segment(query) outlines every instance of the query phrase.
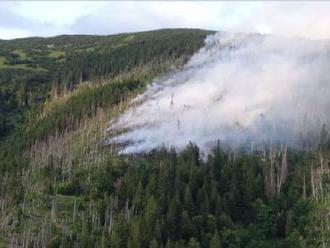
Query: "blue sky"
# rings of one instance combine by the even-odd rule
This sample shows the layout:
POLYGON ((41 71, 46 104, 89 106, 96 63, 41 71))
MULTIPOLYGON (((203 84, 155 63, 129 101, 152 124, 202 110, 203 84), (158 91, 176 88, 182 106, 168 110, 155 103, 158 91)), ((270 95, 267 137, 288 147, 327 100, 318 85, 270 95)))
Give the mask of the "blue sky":
POLYGON ((109 1, 105 2, 99 1, 94 2, 84 1, 54 1, 50 2, 28 1, 19 2, 15 1, 0 1, 0 39, 7 39, 31 36, 52 36, 62 34, 109 34, 139 31, 163 28, 197 28, 228 31, 253 32, 268 33, 287 36, 294 36, 317 39, 330 39, 330 2, 313 2, 301 1, 291 2, 285 1, 269 2, 255 1, 245 2, 213 1, 203 2, 189 1, 165 2, 147 1, 123 2, 109 1))

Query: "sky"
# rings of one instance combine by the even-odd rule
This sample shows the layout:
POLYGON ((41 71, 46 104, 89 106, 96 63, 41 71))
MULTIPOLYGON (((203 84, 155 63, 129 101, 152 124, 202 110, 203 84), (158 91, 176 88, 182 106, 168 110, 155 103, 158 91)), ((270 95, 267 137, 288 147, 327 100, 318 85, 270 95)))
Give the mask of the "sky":
POLYGON ((330 21, 330 2, 300 1, 293 2, 283 1, 268 2, 264 1, 248 2, 210 1, 206 2, 186 1, 178 1, 174 2, 166 1, 157 2, 153 1, 126 1, 122 2, 110 1, 105 2, 99 1, 53 1, 49 2, 31 1, 0 1, 0 39, 8 39, 35 36, 53 36, 63 34, 97 34, 101 35, 166 28, 198 28, 211 30, 241 32, 254 32, 294 37, 301 37, 315 39, 330 39, 330 31, 328 25, 330 21))

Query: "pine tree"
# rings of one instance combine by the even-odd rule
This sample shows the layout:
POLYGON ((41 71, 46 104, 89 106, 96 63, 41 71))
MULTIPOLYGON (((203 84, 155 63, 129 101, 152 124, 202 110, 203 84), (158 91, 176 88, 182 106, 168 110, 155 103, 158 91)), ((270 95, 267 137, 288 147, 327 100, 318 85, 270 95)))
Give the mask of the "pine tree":
POLYGON ((199 248, 201 247, 199 243, 196 239, 192 237, 192 239, 191 237, 187 245, 188 248, 199 248))
POLYGON ((149 245, 149 248, 158 248, 159 246, 157 241, 155 240, 157 239, 152 239, 149 245))
POLYGON ((190 185, 188 183, 185 188, 184 197, 184 207, 188 212, 193 213, 194 211, 194 206, 192 194, 190 189, 190 185))
POLYGON ((219 235, 217 230, 215 231, 210 243, 210 248, 221 248, 221 243, 219 235))
POLYGON ((17 99, 17 105, 20 107, 26 107, 27 105, 27 96, 25 87, 23 83, 22 82, 19 86, 16 97, 17 99))

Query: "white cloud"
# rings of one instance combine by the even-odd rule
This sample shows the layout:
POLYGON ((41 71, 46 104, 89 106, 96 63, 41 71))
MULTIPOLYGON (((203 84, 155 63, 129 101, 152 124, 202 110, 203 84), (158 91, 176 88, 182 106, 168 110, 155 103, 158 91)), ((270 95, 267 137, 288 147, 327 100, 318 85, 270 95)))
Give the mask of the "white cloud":
POLYGON ((330 29, 327 27, 330 22, 330 2, 323 1, 319 2, 314 1, 312 2, 264 2, 254 11, 253 15, 246 18, 242 18, 238 24, 233 28, 243 31, 258 31, 266 29, 269 33, 291 37, 298 37, 318 39, 330 39, 330 29))
MULTIPOLYGON (((111 34, 121 32, 128 32, 164 28, 172 28, 179 27, 234 31, 271 33, 289 36, 299 36, 311 38, 330 38, 330 32, 327 26, 330 21, 330 2, 211 2, 183 2, 127 1, 121 2, 117 1, 101 2, 80 1, 37 2, 15 2, 15 4, 8 2, 0 5, 0 29, 11 29, 10 33, 19 36, 23 34, 21 30, 28 35, 48 36, 58 34, 75 34, 79 33, 88 34, 111 34)), ((9 37, 7 34, 0 37, 9 37)))
POLYGON ((50 23, 61 26, 70 25, 74 23, 77 18, 90 14, 96 11, 100 8, 106 3, 102 2, 82 2, 74 1, 60 2, 49 1, 41 2, 38 1, 34 2, 20 2, 14 10, 14 12, 23 17, 38 21, 42 23, 50 23))
POLYGON ((3 39, 9 39, 20 38, 24 37, 29 36, 29 32, 25 30, 20 29, 6 28, 1 28, 0 26, 0 37, 3 39))

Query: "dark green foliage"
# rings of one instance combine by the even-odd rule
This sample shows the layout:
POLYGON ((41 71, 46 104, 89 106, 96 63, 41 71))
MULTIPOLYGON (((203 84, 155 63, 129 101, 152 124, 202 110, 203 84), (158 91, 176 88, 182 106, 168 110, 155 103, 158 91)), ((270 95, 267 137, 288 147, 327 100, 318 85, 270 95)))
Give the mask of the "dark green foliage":
POLYGON ((127 35, 122 35, 112 42, 95 46, 95 52, 84 52, 80 50, 74 50, 69 53, 65 64, 60 71, 60 81, 66 83, 77 83, 81 80, 97 79, 98 76, 103 76, 107 75, 112 76, 139 66, 148 64, 152 65, 156 65, 165 61, 172 60, 184 56, 185 60, 203 44, 203 39, 209 32, 197 30, 161 30, 154 32, 145 32, 127 35))
MULTIPOLYGON (((184 247, 283 247, 320 246, 324 236, 319 227, 323 217, 328 215, 327 204, 314 201, 311 182, 313 165, 322 159, 325 172, 328 167, 329 134, 324 126, 321 132, 319 150, 306 152, 289 149, 287 155, 288 173, 280 192, 269 195, 265 190, 269 184, 270 162, 263 154, 221 150, 220 141, 208 157, 204 158, 196 145, 190 143, 186 149, 178 153, 173 149, 161 148, 139 156, 115 156, 100 139, 97 144, 87 142, 86 148, 78 155, 69 149, 64 157, 57 154, 58 150, 54 149, 35 165, 29 156, 31 144, 38 142, 44 146, 50 146, 49 137, 61 140, 67 134, 76 132, 81 123, 96 116, 98 109, 107 110, 111 118, 111 110, 144 89, 149 80, 160 72, 157 68, 164 63, 170 63, 179 58, 185 60, 200 47, 207 32, 198 30, 161 30, 150 32, 109 36, 62 36, 51 38, 33 38, 10 41, 0 41, 0 56, 6 59, 4 67, 0 69, 0 137, 7 137, 0 147, 0 198, 3 203, 0 213, 5 217, 0 234, 7 241, 17 236, 17 246, 42 247, 184 247), (151 67, 148 71, 113 80, 117 76, 144 66, 151 67), (58 97, 49 108, 43 108, 46 99, 58 97), (61 91, 72 91, 71 95, 61 98, 61 91), (84 80, 90 81, 89 85, 79 85, 84 80)), ((323 195, 330 191, 330 176, 325 173, 316 185, 322 185, 323 195)), ((317 181, 320 168, 315 166, 313 175, 317 181)))
MULTIPOLYGON (((157 247, 162 246, 181 247, 285 247, 289 244, 294 246, 300 243, 299 239, 308 236, 304 229, 308 224, 306 217, 311 209, 308 204, 299 197, 294 199, 292 203, 280 204, 279 195, 269 200, 264 193, 264 172, 266 165, 259 156, 241 154, 234 160, 230 159, 231 154, 221 151, 219 146, 214 150, 214 154, 206 161, 199 160, 198 148, 191 143, 185 150, 177 154, 172 150, 161 149, 137 158, 127 158, 120 167, 105 167, 96 177, 98 195, 102 196, 105 193, 117 201, 113 218, 118 224, 108 238, 114 247, 157 247), (228 186, 220 191, 223 182, 217 179, 215 171, 221 168, 219 175, 226 177, 228 186), (125 216, 130 213, 130 209, 134 209, 133 214, 128 220, 125 216), (299 235, 294 238, 291 234, 292 229, 299 235)), ((292 183, 288 181, 287 190, 281 194, 286 198, 291 187, 297 187, 292 183)), ((109 198, 104 198, 104 205, 109 204, 109 198)))
POLYGON ((59 102, 41 118, 36 116, 31 118, 31 122, 16 131, 7 141, 8 142, 3 145, 4 149, 0 150, 0 155, 3 159, 0 163, 0 172, 15 167, 11 164, 19 164, 23 167, 25 159, 22 162, 21 157, 15 157, 16 154, 19 154, 35 142, 42 140, 51 135, 59 135, 76 129, 81 121, 87 118, 95 116, 98 109, 103 108, 109 108, 117 105, 124 101, 127 97, 140 91, 144 88, 145 83, 139 80, 125 80, 95 87, 91 87, 82 88, 78 94, 71 96, 65 103, 59 102), (35 118, 40 119, 35 123, 35 118))
POLYGON ((81 121, 94 115, 99 108, 108 108, 116 105, 143 89, 147 81, 167 68, 179 58, 184 61, 194 52, 202 46, 205 36, 212 32, 199 30, 174 29, 106 36, 62 36, 50 38, 31 38, 8 41, 1 41, 0 54, 0 63, 4 58, 6 64, 15 65, 29 62, 27 68, 7 67, 0 67, 0 171, 5 171, 18 165, 24 165, 27 161, 21 158, 20 153, 36 141, 45 139, 51 135, 58 135, 75 129, 81 121), (45 101, 69 91, 76 89, 77 85, 87 80, 94 86, 82 89, 77 95, 71 96, 65 104, 59 104, 40 118, 39 117, 43 109, 45 101), (134 72, 130 79, 120 80, 113 84, 111 79, 119 75, 123 75, 132 71, 134 72), (32 70, 33 66, 45 69, 46 70, 32 70), (143 68, 149 68, 146 72, 143 68))
POLYGON ((57 133, 61 134, 61 132, 73 130, 82 119, 95 115, 98 108, 104 108, 116 105, 125 99, 132 91, 140 89, 143 85, 142 81, 134 80, 130 80, 114 84, 108 84, 90 89, 88 88, 76 96, 71 96, 65 104, 60 104, 53 110, 48 113, 38 122, 34 124, 27 130, 26 135, 32 142, 36 140, 42 139, 49 135, 57 133))
POLYGON ((9 134, 26 119, 27 111, 35 108, 45 101, 56 87, 56 93, 74 89, 76 85, 84 81, 98 82, 146 66, 157 68, 161 64, 174 62, 178 58, 184 61, 203 45, 204 37, 213 32, 194 29, 169 29, 146 32, 103 36, 75 35, 70 36, 66 35, 49 38, 28 38, 5 41, 0 41, 0 117, 5 120, 5 124, 0 124, 0 139, 9 134))

